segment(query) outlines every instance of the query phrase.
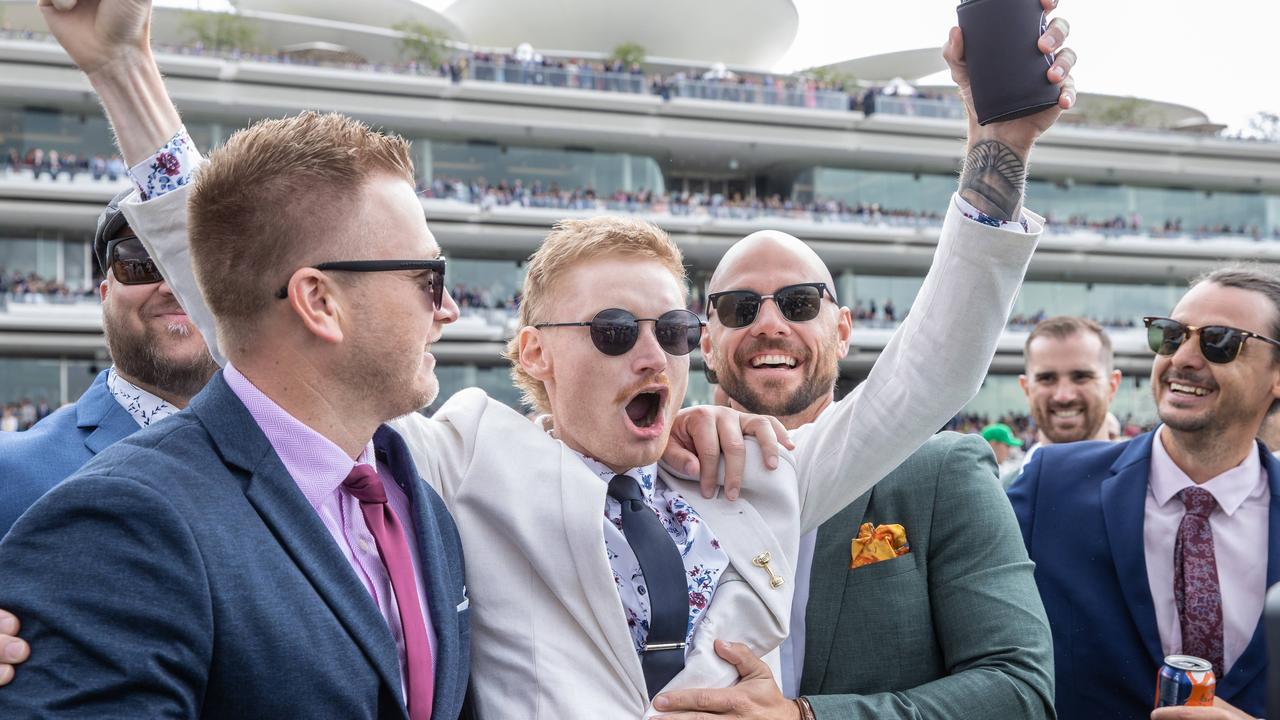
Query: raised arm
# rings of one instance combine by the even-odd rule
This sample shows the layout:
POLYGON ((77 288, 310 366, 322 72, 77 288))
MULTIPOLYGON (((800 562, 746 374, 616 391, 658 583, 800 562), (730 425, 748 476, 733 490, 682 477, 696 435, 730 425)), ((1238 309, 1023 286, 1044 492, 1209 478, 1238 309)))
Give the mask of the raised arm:
POLYGON ((186 214, 187 184, 204 160, 192 145, 166 89, 149 45, 151 2, 147 0, 106 0, 92 1, 60 0, 57 8, 48 0, 39 0, 46 22, 69 56, 83 70, 100 99, 130 170, 129 175, 139 192, 122 204, 123 211, 186 312, 201 332, 215 360, 225 365, 217 344, 215 324, 198 290, 187 249, 186 214))
MULTIPOLYGON (((874 485, 940 428, 976 394, 988 370, 1040 232, 1042 219, 1021 209, 1031 146, 1074 101, 1074 89, 1068 76, 1076 55, 1062 48, 1048 74, 1049 81, 1061 84, 1059 106, 1013 121, 979 126, 974 119, 961 32, 953 27, 944 54, 969 114, 967 153, 958 191, 950 204, 931 268, 909 313, 879 357, 866 381, 808 426, 793 432, 800 468, 802 527, 809 531, 874 485)), ((1056 19, 1040 39, 1041 50, 1060 50, 1068 32, 1066 21, 1056 19)), ((1055 0, 1041 0, 1048 12, 1055 0)))

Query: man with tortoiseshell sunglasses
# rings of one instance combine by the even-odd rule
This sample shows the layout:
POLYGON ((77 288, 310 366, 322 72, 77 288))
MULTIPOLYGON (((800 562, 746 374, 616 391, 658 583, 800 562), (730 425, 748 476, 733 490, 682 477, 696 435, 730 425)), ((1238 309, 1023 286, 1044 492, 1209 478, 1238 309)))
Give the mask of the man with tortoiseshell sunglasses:
POLYGON ((1054 635, 1058 715, 1065 720, 1144 717, 1150 711, 1157 671, 1168 654, 1190 654, 1213 664, 1218 705, 1209 708, 1169 707, 1151 713, 1152 720, 1237 720, 1265 712, 1267 651, 1261 615, 1267 588, 1280 580, 1280 464, 1256 438, 1265 417, 1280 406, 1280 277, 1254 269, 1230 267, 1211 272, 1196 282, 1166 317, 1146 317, 1149 347, 1156 354, 1150 380, 1161 426, 1125 443, 1083 442, 1043 446, 1009 490, 1054 635))

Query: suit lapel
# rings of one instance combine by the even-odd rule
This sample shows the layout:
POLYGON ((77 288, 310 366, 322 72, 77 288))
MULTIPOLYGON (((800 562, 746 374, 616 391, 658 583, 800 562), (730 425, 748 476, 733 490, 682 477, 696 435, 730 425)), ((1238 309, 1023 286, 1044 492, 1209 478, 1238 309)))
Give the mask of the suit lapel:
POLYGON ((827 668, 835 636, 835 630, 842 606, 849 571, 851 542, 864 518, 874 490, 860 497, 822 525, 818 531, 811 565, 808 600, 805 610, 805 654, 800 685, 801 692, 818 692, 827 668))
POLYGON ((189 406, 206 428, 227 465, 238 468, 249 476, 244 492, 249 501, 286 551, 352 637, 393 697, 402 698, 398 658, 393 640, 382 616, 314 510, 304 497, 248 411, 227 385, 220 371, 189 406))
MULTIPOLYGON (((449 558, 444 551, 447 546, 444 533, 430 507, 432 490, 419 477, 403 438, 386 426, 381 426, 374 438, 380 461, 387 463, 397 483, 408 497, 413 514, 418 553, 429 612, 437 643, 434 660, 436 697, 432 715, 437 720, 443 720, 452 703, 445 701, 461 694, 463 688, 455 687, 460 677, 455 668, 460 667, 463 650, 461 646, 457 605, 460 600, 458 591, 453 587, 454 579, 462 576, 460 558, 449 558)), ((444 502, 437 497, 436 503, 444 502)))
MULTIPOLYGON (((548 515, 547 527, 555 526, 551 519, 558 514, 561 526, 565 528, 566 552, 572 559, 576 577, 556 581, 563 573, 559 568, 549 568, 552 574, 543 576, 566 607, 573 609, 582 628, 608 658, 613 671, 630 682, 633 692, 642 697, 648 697, 643 671, 628 629, 619 593, 614 584, 613 573, 604 551, 603 523, 607 485, 594 476, 578 456, 561 443, 559 496, 547 493, 548 503, 541 510, 548 515), (585 478, 595 482, 578 482, 577 478, 585 478)), ((540 556, 560 559, 555 548, 545 548, 540 556)))
MULTIPOLYGON (((1265 612, 1260 618, 1254 633, 1244 651, 1227 673, 1219 682, 1219 694, 1228 697, 1241 692, 1267 666, 1267 655, 1265 635, 1265 612)), ((1270 502, 1268 531, 1266 587, 1270 587, 1280 581, 1280 462, 1260 443, 1259 450, 1264 468, 1268 474, 1270 493, 1270 502)))
POLYGON ((748 584, 773 616, 779 628, 785 628, 789 626, 791 590, 770 586, 771 572, 753 564, 753 558, 764 552, 771 554, 769 569, 787 583, 794 583, 795 571, 792 564, 797 552, 797 547, 784 548, 752 502, 773 503, 769 510, 786 515, 789 511, 797 514, 795 492, 764 496, 752 491, 736 501, 728 501, 721 492, 711 499, 703 498, 698 483, 673 476, 660 464, 660 471, 665 482, 678 491, 712 531, 737 572, 748 584), (790 508, 786 503, 790 497, 790 508))
POLYGON ((1110 468, 1112 475, 1101 482, 1100 501, 1108 538, 1108 544, 1122 593, 1144 646, 1157 666, 1164 660, 1145 561, 1144 521, 1146 497, 1149 483, 1151 444, 1155 436, 1153 432, 1134 439, 1110 468))
POLYGON ((84 438, 85 447, 95 455, 138 430, 139 426, 133 418, 115 399, 108 387, 106 381, 108 369, 100 373, 91 386, 76 403, 77 427, 89 431, 84 438))

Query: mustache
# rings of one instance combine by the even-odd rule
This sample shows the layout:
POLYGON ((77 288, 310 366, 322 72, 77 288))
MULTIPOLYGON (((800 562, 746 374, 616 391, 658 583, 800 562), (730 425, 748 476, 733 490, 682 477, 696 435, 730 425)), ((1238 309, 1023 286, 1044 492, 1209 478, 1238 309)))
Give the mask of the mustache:
POLYGON ((742 343, 734 353, 734 365, 745 366, 749 363, 751 357, 762 352, 779 351, 795 357, 801 362, 808 362, 811 354, 809 349, 799 344, 791 343, 779 338, 764 338, 742 343))
POLYGON ((651 375, 629 386, 618 394, 615 399, 615 403, 622 404, 627 403, 636 395, 654 385, 659 385, 666 390, 669 396, 671 385, 665 371, 657 374, 651 375))

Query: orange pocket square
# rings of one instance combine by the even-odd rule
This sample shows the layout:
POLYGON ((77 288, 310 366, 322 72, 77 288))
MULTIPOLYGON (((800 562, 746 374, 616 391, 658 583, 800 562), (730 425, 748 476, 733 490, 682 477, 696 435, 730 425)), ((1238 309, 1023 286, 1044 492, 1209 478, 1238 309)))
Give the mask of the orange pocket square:
POLYGON ((898 524, 885 524, 874 526, 870 523, 863 523, 856 538, 851 542, 851 557, 850 570, 897 557, 909 553, 910 549, 904 528, 898 524))

